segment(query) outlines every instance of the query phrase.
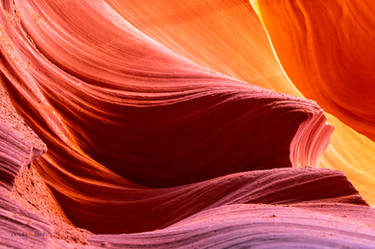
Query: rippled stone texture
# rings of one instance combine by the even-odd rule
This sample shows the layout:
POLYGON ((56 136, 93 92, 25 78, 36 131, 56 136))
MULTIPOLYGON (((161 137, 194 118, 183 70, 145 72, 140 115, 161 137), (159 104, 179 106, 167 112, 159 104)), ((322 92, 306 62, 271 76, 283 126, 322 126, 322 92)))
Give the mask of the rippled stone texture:
POLYGON ((30 178, 23 177, 21 172, 25 172, 30 171, 30 163, 46 151, 46 146, 16 113, 10 102, 9 97, 5 90, 0 86, 0 196, 0 248, 51 248, 54 246, 61 246, 65 248, 70 248, 66 241, 73 237, 74 232, 69 234, 68 232, 76 230, 72 226, 66 225, 65 234, 61 236, 57 231, 62 229, 65 223, 59 220, 59 209, 54 200, 41 179, 37 176, 30 178), (31 189, 35 189, 34 200, 30 199, 30 193, 31 189), (21 180, 28 180, 26 183, 21 180), (32 205, 39 205, 38 207, 32 205))
MULTIPOLYGON (((267 34, 262 28, 262 23, 250 6, 248 1, 240 0, 181 0, 177 1, 167 0, 156 0, 151 2, 146 0, 134 1, 110 0, 106 2, 131 23, 150 37, 157 40, 176 52, 202 65, 223 73, 265 88, 301 97, 306 93, 300 92, 289 78, 279 64, 272 46, 268 41, 267 34)), ((319 163, 319 167, 334 168, 344 171, 351 181, 358 189, 368 202, 375 203, 375 196, 372 190, 375 186, 374 178, 375 174, 375 142, 357 132, 332 115, 326 113, 330 123, 336 128, 332 136, 331 143, 319 163)), ((260 5, 256 5, 257 1, 250 1, 258 12, 260 5)), ((372 13, 368 10, 364 15, 371 19, 372 13)), ((361 36, 351 36, 352 40, 357 38, 360 43, 361 36)), ((368 25, 362 20, 357 26, 368 25)), ((361 5, 361 1, 353 2, 349 4, 361 5)), ((282 4, 283 1, 276 2, 269 1, 273 4, 282 4)), ((341 6, 345 9, 345 1, 341 1, 341 6)), ((323 105, 319 97, 313 98, 323 105)), ((314 14, 314 8, 306 9, 314 14)), ((273 20, 278 23, 276 15, 273 20)), ((330 35, 327 40, 335 37, 330 35)), ((335 20, 338 24, 341 19, 335 20)))
MULTIPOLYGON (((374 243, 374 213, 343 173, 333 170, 300 167, 318 167, 320 157, 328 145, 333 126, 327 125, 323 110, 313 101, 302 98, 279 66, 260 23, 247 1, 192 1, 190 5, 166 0, 150 3, 118 1, 64 1, 18 0, 0 2, 1 46, 1 80, 16 110, 47 146, 48 152, 40 156, 45 149, 44 145, 25 161, 20 161, 28 147, 7 156, 8 147, 2 147, 4 165, 1 172, 8 192, 12 189, 12 203, 17 203, 33 215, 32 219, 45 224, 35 236, 22 236, 24 229, 16 220, 5 219, 10 229, 3 232, 5 238, 15 232, 19 234, 6 246, 39 248, 43 247, 132 248, 198 248, 203 246, 219 248, 244 246, 280 248, 288 246, 320 248, 345 246, 355 248, 367 248, 374 243), (255 35, 225 38, 221 41, 213 39, 221 27, 228 27, 228 16, 241 31, 251 26, 255 35), (285 92, 296 92, 295 97, 260 88, 252 83, 285 92), (202 35, 193 37, 190 20, 193 16, 198 24, 195 32, 202 35), (6 175, 8 165, 14 158, 18 160, 10 174, 6 175), (203 23, 209 23, 218 29, 207 30, 203 23), (231 47, 216 55, 217 48, 225 48, 227 43, 231 47), (167 3, 172 13, 161 14, 167 3), (239 21, 241 12, 250 23, 239 21), (173 25, 179 24, 184 27, 174 32, 173 25), (244 59, 243 55, 254 53, 254 58, 244 59), (249 47, 245 41, 251 41, 256 49, 249 47), (18 177, 13 185, 13 178, 18 172, 18 177), (32 167, 24 168, 33 160, 32 167)), ((14 137, 5 127, 1 142, 14 137)), ((26 138, 18 138, 16 143, 29 145, 26 138)), ((13 108, 6 99, 4 111, 13 108)), ((39 229, 32 224, 26 229, 39 229)))
MULTIPOLYGON (((4 9, 15 16, 4 23, 5 37, 12 46, 3 48, 4 57, 3 70, 5 84, 19 111, 48 146, 49 152, 35 163, 39 171, 51 188, 69 218, 76 224, 96 232, 135 232, 161 228, 205 208, 212 203, 205 203, 205 198, 189 198, 191 207, 179 212, 173 211, 180 202, 165 192, 178 196, 186 187, 174 189, 155 189, 162 187, 170 187, 202 181, 232 173, 250 170, 292 166, 302 160, 308 165, 315 163, 327 144, 332 128, 326 124, 320 108, 313 102, 265 90, 203 68, 179 56, 142 34, 101 1, 87 3, 73 2, 62 4, 35 1, 22 3, 15 13, 4 5, 4 9), (65 19, 59 18, 57 9, 65 13, 65 19), (18 15, 24 18, 21 26, 18 15), (316 137, 317 141, 305 143, 316 137), (168 200, 170 205, 163 204, 168 200)), ((219 191, 221 187, 210 182, 194 184, 210 191, 219 191)))

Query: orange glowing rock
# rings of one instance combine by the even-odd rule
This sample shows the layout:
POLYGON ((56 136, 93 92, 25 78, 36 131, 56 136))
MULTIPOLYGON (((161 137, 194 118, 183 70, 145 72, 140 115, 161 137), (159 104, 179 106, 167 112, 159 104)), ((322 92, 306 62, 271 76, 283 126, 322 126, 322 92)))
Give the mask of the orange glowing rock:
MULTIPOLYGON (((162 43, 174 51, 202 65, 257 85, 280 92, 302 97, 305 93, 301 93, 289 79, 280 65, 265 32, 262 28, 261 20, 256 16, 253 9, 249 7, 249 2, 238 0, 230 0, 189 1, 185 0, 177 1, 160 0, 152 1, 134 1, 108 0, 107 2, 125 18, 143 32, 162 43)), ((331 143, 320 162, 319 166, 343 170, 355 185, 370 203, 375 203, 375 195, 372 190, 375 186, 375 156, 375 143, 352 129, 335 117, 327 114, 330 122, 336 129, 331 139, 331 143)), ((259 13, 259 6, 257 1, 251 1, 253 8, 259 13)), ((313 97, 320 104, 320 99, 313 97)))
POLYGON ((375 23, 375 6, 372 1, 367 0, 363 1, 338 0, 330 1, 313 1, 251 0, 252 5, 257 12, 267 32, 281 64, 292 81, 305 96, 316 100, 327 111, 335 116, 360 133, 368 137, 364 137, 351 129, 332 116, 329 117, 330 123, 337 127, 331 141, 331 145, 326 152, 321 163, 322 167, 336 168, 345 171, 367 200, 374 204, 375 198, 372 190, 375 185, 375 171, 373 165, 375 165, 375 143, 369 139, 375 139, 374 113, 375 93, 375 74, 373 68, 375 60, 375 51, 373 47, 375 40, 372 29, 375 23))
POLYGON ((0 233, 1 239, 12 233, 16 238, 5 242, 10 247, 47 248, 61 247, 94 248, 184 248, 250 246, 303 248, 311 245, 336 247, 369 248, 375 243, 375 211, 366 203, 375 204, 375 182, 375 145, 371 123, 372 105, 371 38, 372 12, 368 2, 357 3, 341 0, 324 1, 238 0, 129 0, 52 1, 34 0, 0 1, 0 96, 0 221, 5 227, 0 233), (325 113, 320 104, 331 114, 325 113))
POLYGON ((375 136, 375 72, 373 68, 375 63, 375 51, 374 46, 375 38, 372 33, 375 22, 375 4, 368 0, 362 1, 340 0, 327 1, 321 0, 310 1, 298 0, 294 1, 274 0, 257 0, 257 10, 271 40, 281 64, 292 81, 306 97, 317 100, 324 109, 337 117, 356 130, 374 140, 375 136))

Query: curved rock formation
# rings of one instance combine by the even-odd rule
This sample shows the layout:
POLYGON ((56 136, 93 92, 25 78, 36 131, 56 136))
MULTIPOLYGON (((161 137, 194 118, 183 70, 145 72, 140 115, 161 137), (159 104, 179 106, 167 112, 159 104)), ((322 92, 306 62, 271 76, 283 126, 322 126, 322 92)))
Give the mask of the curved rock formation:
POLYGON ((281 64, 294 84, 309 98, 316 99, 326 110, 339 118, 356 130, 374 140, 375 136, 374 121, 374 110, 375 76, 373 69, 375 54, 373 47, 375 40, 371 34, 371 30, 375 23, 375 7, 371 0, 357 1, 344 0, 326 1, 306 1, 302 0, 292 1, 277 0, 271 1, 257 0, 257 10, 271 40, 281 64))
MULTIPOLYGON (((367 222, 363 223, 358 221, 356 215, 364 210, 360 207, 340 204, 334 207, 330 206, 324 206, 318 211, 310 211, 304 208, 300 208, 263 205, 237 205, 225 206, 198 214, 192 218, 163 230, 138 234, 127 234, 115 236, 111 235, 95 235, 90 238, 89 242, 98 247, 113 248, 123 247, 130 248, 200 248, 204 247, 217 248, 296 248, 353 248, 370 249, 374 243, 374 228, 369 227, 367 222), (352 216, 337 216, 324 213, 336 208, 343 209, 352 209, 352 216)), ((373 212, 370 219, 374 220, 373 212)))
MULTIPOLYGON (((211 0, 197 1, 187 0, 171 1, 167 0, 143 1, 134 1, 110 0, 106 1, 111 6, 127 20, 150 37, 155 39, 174 51, 204 66, 259 86, 300 97, 306 93, 298 91, 293 82, 289 80, 274 53, 274 48, 269 44, 266 32, 262 28, 261 22, 246 0, 211 0)), ((375 166, 375 143, 349 127, 335 117, 326 113, 330 124, 336 128, 331 139, 331 143, 319 163, 319 167, 332 168, 342 170, 349 178, 368 202, 375 203, 374 186, 375 166)), ((256 1, 250 1, 256 10, 260 7, 255 5, 256 1)), ((323 105, 318 98, 314 97, 318 104, 323 105)), ((371 17, 371 12, 366 12, 367 16, 371 17)), ((343 5, 345 9, 345 1, 341 1, 343 5)))
POLYGON ((327 124, 323 110, 313 101, 302 98, 279 66, 259 21, 246 1, 212 1, 172 2, 170 14, 157 15, 170 1, 162 0, 146 5, 140 1, 67 1, 17 0, 0 2, 0 72, 4 95, 1 113, 5 113, 0 123, 0 166, 4 200, 1 205, 6 228, 0 235, 5 246, 24 248, 74 247, 91 248, 199 248, 203 246, 216 248, 237 247, 281 248, 290 246, 315 248, 330 247, 368 248, 374 241, 374 213, 343 173, 328 169, 317 169, 320 157, 329 144, 333 127, 327 124), (209 22, 218 28, 228 25, 223 13, 241 30, 249 27, 235 15, 242 13, 253 27, 254 37, 228 37, 216 46, 211 39, 217 31, 205 28, 203 24, 209 22), (244 55, 253 53, 254 49, 245 44, 248 39, 260 49, 249 63, 244 55), (296 97, 267 90, 253 84, 295 93, 296 97), (189 29, 191 16, 201 21, 196 31, 189 29), (17 210, 17 205, 26 211, 20 217, 10 218, 17 210), (214 55, 224 44, 234 45, 221 54, 214 55), (179 24, 184 27, 178 30, 173 29, 179 24), (24 119, 33 132, 23 122, 18 115, 24 119), (228 51, 244 53, 230 55, 228 51), (203 35, 194 37, 191 32, 203 35))
POLYGON ((86 233, 69 225, 63 213, 44 183, 37 174, 30 167, 31 163, 42 154, 46 152, 46 146, 18 115, 10 103, 9 97, 6 91, 0 86, 0 181, 0 221, 1 225, 0 234, 0 248, 51 248, 54 246, 61 246, 66 249, 71 244, 70 241, 74 238, 76 242, 86 243, 87 238, 86 233), (32 173, 32 177, 28 176, 32 173))
POLYGON ((332 138, 332 145, 324 155, 321 166, 343 170, 370 203, 374 203, 375 197, 372 190, 374 186, 374 169, 375 161, 373 155, 375 151, 374 134, 373 106, 375 90, 373 85, 374 77, 372 66, 374 57, 372 28, 374 21, 374 6, 371 1, 348 1, 344 0, 330 1, 274 1, 250 0, 253 6, 257 12, 266 30, 277 56, 286 72, 297 88, 306 96, 315 100, 326 110, 360 133, 355 132, 334 117, 330 117, 330 123, 337 128, 332 138))
MULTIPOLYGON (((175 204, 163 205, 166 201, 172 199, 165 191, 176 196, 188 189, 170 190, 149 190, 145 187, 159 188, 176 186, 205 180, 237 172, 278 167, 290 167, 294 161, 290 161, 290 145, 292 140, 293 157, 310 158, 307 163, 314 163, 320 155, 309 151, 315 150, 316 143, 299 140, 313 140, 314 129, 323 129, 319 144, 325 147, 332 129, 326 125, 322 112, 313 102, 271 92, 204 69, 178 56, 145 36, 124 20, 101 1, 86 3, 72 2, 68 5, 30 1, 3 7, 9 15, 3 17, 4 37, 11 47, 3 47, 3 66, 4 82, 18 110, 48 146, 49 152, 34 164, 50 186, 67 215, 74 223, 95 232, 135 232, 160 228, 198 211, 207 205, 199 198, 191 199, 192 205, 200 208, 189 208, 187 212, 170 212, 175 204), (66 13, 64 19, 58 18, 58 11, 66 13), (163 219, 149 219, 157 215, 163 219), (114 221, 123 221, 114 227, 114 221), (138 221, 136 226, 133 220, 136 216, 138 221), (321 121, 316 124, 315 115, 321 121), (35 26, 36 16, 39 24, 35 26), (94 42, 89 35, 95 36, 94 42)), ((222 187, 206 182, 202 187, 215 191, 222 187)))

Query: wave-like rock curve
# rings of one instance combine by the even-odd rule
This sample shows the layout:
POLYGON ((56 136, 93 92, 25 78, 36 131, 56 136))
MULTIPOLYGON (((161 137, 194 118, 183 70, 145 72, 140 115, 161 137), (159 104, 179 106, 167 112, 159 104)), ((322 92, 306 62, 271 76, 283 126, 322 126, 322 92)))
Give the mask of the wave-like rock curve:
MULTIPOLYGON (((14 201, 35 212, 33 219, 45 224, 43 231, 36 233, 49 236, 23 236, 23 227, 10 226, 18 220, 9 221, 10 228, 2 234, 12 233, 17 238, 6 245, 17 247, 47 247, 59 245, 94 248, 103 247, 143 247, 168 248, 208 246, 222 248, 229 246, 305 246, 347 246, 365 248, 374 241, 372 224, 373 213, 342 172, 324 169, 301 169, 297 167, 317 166, 320 156, 328 145, 333 128, 328 124, 321 108, 313 101, 272 92, 203 67, 179 55, 147 36, 125 19, 104 1, 29 1, 18 0, 0 2, 1 46, 1 81, 18 113, 48 147, 48 152, 42 155, 45 149, 30 150, 27 160, 23 160, 27 147, 25 138, 16 138, 14 157, 5 146, 1 147, 3 165, 1 171, 2 175, 10 169, 8 165, 15 157, 17 166, 4 181, 13 192, 14 201), (38 200, 38 189, 43 189, 51 207, 56 208, 54 213, 48 212, 38 200), (349 219, 340 218, 336 210, 342 210, 349 219), (363 213, 368 213, 368 222, 358 217, 363 213), (335 239, 329 240, 320 237, 326 233, 335 239), (256 235, 261 230, 268 232, 260 237, 256 235), (270 236, 275 239, 268 243, 263 241, 270 236), (14 185, 13 177, 20 171, 14 185), (24 168, 32 161, 31 169, 24 168), (90 230, 93 234, 73 226, 90 230), (64 233, 55 232, 61 227, 64 233), (313 231, 306 237, 306 230, 313 231)), ((15 139, 2 122, 0 142, 15 139)), ((7 100, 5 110, 12 108, 7 100)))

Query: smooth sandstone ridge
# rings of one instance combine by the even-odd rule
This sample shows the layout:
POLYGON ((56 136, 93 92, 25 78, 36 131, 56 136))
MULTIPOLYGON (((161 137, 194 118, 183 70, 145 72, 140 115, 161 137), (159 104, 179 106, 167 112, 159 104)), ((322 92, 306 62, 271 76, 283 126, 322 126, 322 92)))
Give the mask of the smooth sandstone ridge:
MULTIPOLYGON (((370 248, 375 242, 375 213, 343 173, 337 170, 319 168, 324 161, 334 127, 328 124, 324 111, 315 101, 303 98, 280 66, 259 19, 247 1, 185 1, 108 1, 68 1, 17 0, 0 2, 0 73, 1 77, 0 136, 0 224, 0 247, 23 248, 282 248, 290 247, 305 248, 370 248), (253 24, 252 29, 240 34, 241 39, 227 38, 220 40, 220 35, 231 34, 228 23, 244 31, 253 24), (217 25, 217 30, 205 30, 203 23, 217 25), (169 12, 162 13, 162 6, 169 6, 169 12), (249 23, 240 21, 242 15, 249 23), (228 49, 216 54, 222 48, 228 49)), ((259 15, 262 5, 258 3, 255 9, 259 15)))
MULTIPOLYGON (((150 37, 160 42, 177 53, 203 66, 268 89, 300 97, 308 96, 332 114, 324 113, 335 129, 329 146, 318 163, 320 167, 338 169, 343 171, 369 203, 375 203, 375 156, 375 142, 365 136, 371 129, 362 129, 361 133, 354 130, 358 128, 353 122, 367 124, 366 119, 358 118, 350 124, 343 119, 343 115, 329 107, 323 102, 321 97, 327 87, 341 87, 342 81, 330 82, 315 81, 305 72, 314 68, 304 63, 295 63, 295 58, 300 55, 308 61, 313 57, 305 52, 310 50, 302 43, 297 43, 308 29, 291 29, 304 19, 296 18, 294 12, 306 14, 306 19, 315 18, 309 25, 320 32, 321 42, 334 48, 327 51, 319 49, 322 56, 327 54, 339 64, 338 68, 358 59, 343 60, 340 55, 341 50, 349 57, 352 50, 362 58, 370 61, 373 56, 365 51, 372 50, 371 40, 372 35, 371 22, 366 22, 373 17, 371 0, 361 1, 289 1, 285 0, 275 1, 251 1, 239 0, 156 0, 151 2, 147 0, 132 1, 108 0, 107 3, 132 24, 150 37), (260 7, 269 11, 268 19, 279 26, 273 26, 285 35, 278 40, 270 38, 267 28, 262 24, 264 17, 259 15, 260 7), (303 75, 310 78, 305 81, 294 82, 290 80, 291 70, 285 72, 284 67, 285 63, 294 63, 293 74, 303 75), (278 50, 274 49, 280 46, 289 46, 288 53, 284 63, 280 64, 278 50), (352 30, 356 34, 349 37, 342 37, 342 29, 346 32, 352 30), (295 22, 283 30, 280 25, 284 25, 285 21, 295 22), (345 23, 338 28, 338 35, 332 27, 341 22, 345 23), (315 90, 316 95, 304 91, 312 86, 315 90), (309 3, 309 6, 300 10, 301 5, 297 2, 309 3), (280 12, 282 16, 273 15, 271 10, 280 12), (320 25, 320 20, 324 20, 330 25, 320 25), (342 19, 340 15, 332 15, 331 12, 344 14, 342 19), (292 2, 294 8, 284 8, 292 2), (316 9, 316 6, 323 6, 327 7, 316 9), (317 88, 325 84, 328 86, 317 88), (352 44, 359 43, 357 47, 352 44)), ((352 107, 373 99, 371 97, 374 91, 369 88, 361 88, 367 97, 360 95, 361 91, 354 89, 361 82, 354 80, 351 88, 347 87, 347 93, 339 98, 356 97, 357 101, 344 100, 340 103, 352 107), (353 90, 360 94, 353 95, 353 90)), ((372 74, 372 63, 360 71, 361 67, 346 67, 348 73, 355 72, 363 78, 372 74)), ((330 70, 325 72, 335 73, 339 77, 343 70, 330 70)), ((364 105, 362 113, 371 109, 371 105, 364 105)), ((318 66, 323 69, 326 62, 323 58, 318 66)), ((339 90, 331 90, 336 95, 343 91, 339 90)), ((307 34, 314 35, 313 30, 307 34)), ((347 80, 345 84, 351 84, 347 80)))

